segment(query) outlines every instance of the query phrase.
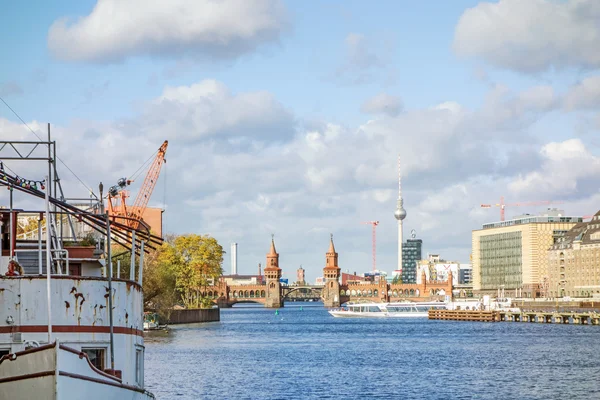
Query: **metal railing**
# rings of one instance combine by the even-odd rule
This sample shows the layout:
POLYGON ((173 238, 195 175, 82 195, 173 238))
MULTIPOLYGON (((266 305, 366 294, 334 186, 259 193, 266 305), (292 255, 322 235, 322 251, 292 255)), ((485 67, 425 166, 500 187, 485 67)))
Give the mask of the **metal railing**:
MULTIPOLYGON (((62 268, 60 262, 64 261, 66 268, 64 275, 69 275, 69 255, 67 249, 50 249, 51 253, 59 254, 57 256, 53 256, 52 259, 53 261, 57 261, 57 271, 56 275, 63 275, 62 268)), ((39 252, 39 250, 25 249, 17 249, 13 252, 15 252, 15 259, 18 263, 18 253, 31 252, 39 252)), ((38 262, 38 270, 39 274, 42 274, 42 264, 38 262)))

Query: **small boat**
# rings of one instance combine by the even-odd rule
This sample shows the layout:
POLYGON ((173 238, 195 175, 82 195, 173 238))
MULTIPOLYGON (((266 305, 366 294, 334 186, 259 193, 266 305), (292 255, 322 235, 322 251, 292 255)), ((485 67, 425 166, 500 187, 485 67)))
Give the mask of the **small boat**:
POLYGON ((157 313, 145 312, 144 315, 144 320, 143 327, 144 331, 159 330, 164 330, 168 328, 169 327, 165 324, 161 325, 159 323, 159 318, 157 313))
POLYGON ((352 318, 400 318, 427 317, 429 309, 447 309, 448 304, 444 302, 407 302, 385 303, 366 303, 348 304, 339 309, 330 310, 329 312, 333 317, 352 318))

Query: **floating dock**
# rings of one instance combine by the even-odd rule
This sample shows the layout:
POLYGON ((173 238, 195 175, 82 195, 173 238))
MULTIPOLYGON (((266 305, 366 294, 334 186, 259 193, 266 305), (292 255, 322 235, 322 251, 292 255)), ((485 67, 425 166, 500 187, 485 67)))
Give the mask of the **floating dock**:
POLYGON ((464 310, 433 310, 428 311, 428 319, 433 320, 470 321, 475 322, 519 322, 542 323, 568 324, 583 325, 600 325, 600 313, 596 312, 564 312, 566 311, 554 312, 526 311, 517 312, 505 311, 486 311, 464 310))

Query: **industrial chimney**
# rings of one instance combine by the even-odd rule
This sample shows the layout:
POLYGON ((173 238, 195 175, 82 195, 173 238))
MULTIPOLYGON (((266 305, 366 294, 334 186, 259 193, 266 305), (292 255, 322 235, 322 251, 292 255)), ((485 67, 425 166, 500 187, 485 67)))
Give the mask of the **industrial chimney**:
POLYGON ((237 275, 237 243, 232 243, 231 246, 231 274, 233 275, 237 275))

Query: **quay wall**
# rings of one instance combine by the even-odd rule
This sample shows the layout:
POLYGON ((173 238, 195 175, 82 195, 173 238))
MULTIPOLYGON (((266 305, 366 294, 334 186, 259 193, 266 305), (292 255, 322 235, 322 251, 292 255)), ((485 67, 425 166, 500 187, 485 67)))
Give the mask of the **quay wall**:
POLYGON ((212 308, 210 309, 192 309, 172 310, 167 323, 170 324, 185 324, 189 323, 210 322, 216 322, 220 321, 220 308, 212 308))
POLYGON ((555 311, 564 312, 571 311, 580 312, 593 311, 600 312, 600 300, 592 301, 531 301, 513 300, 512 304, 514 307, 518 307, 525 311, 555 311))

